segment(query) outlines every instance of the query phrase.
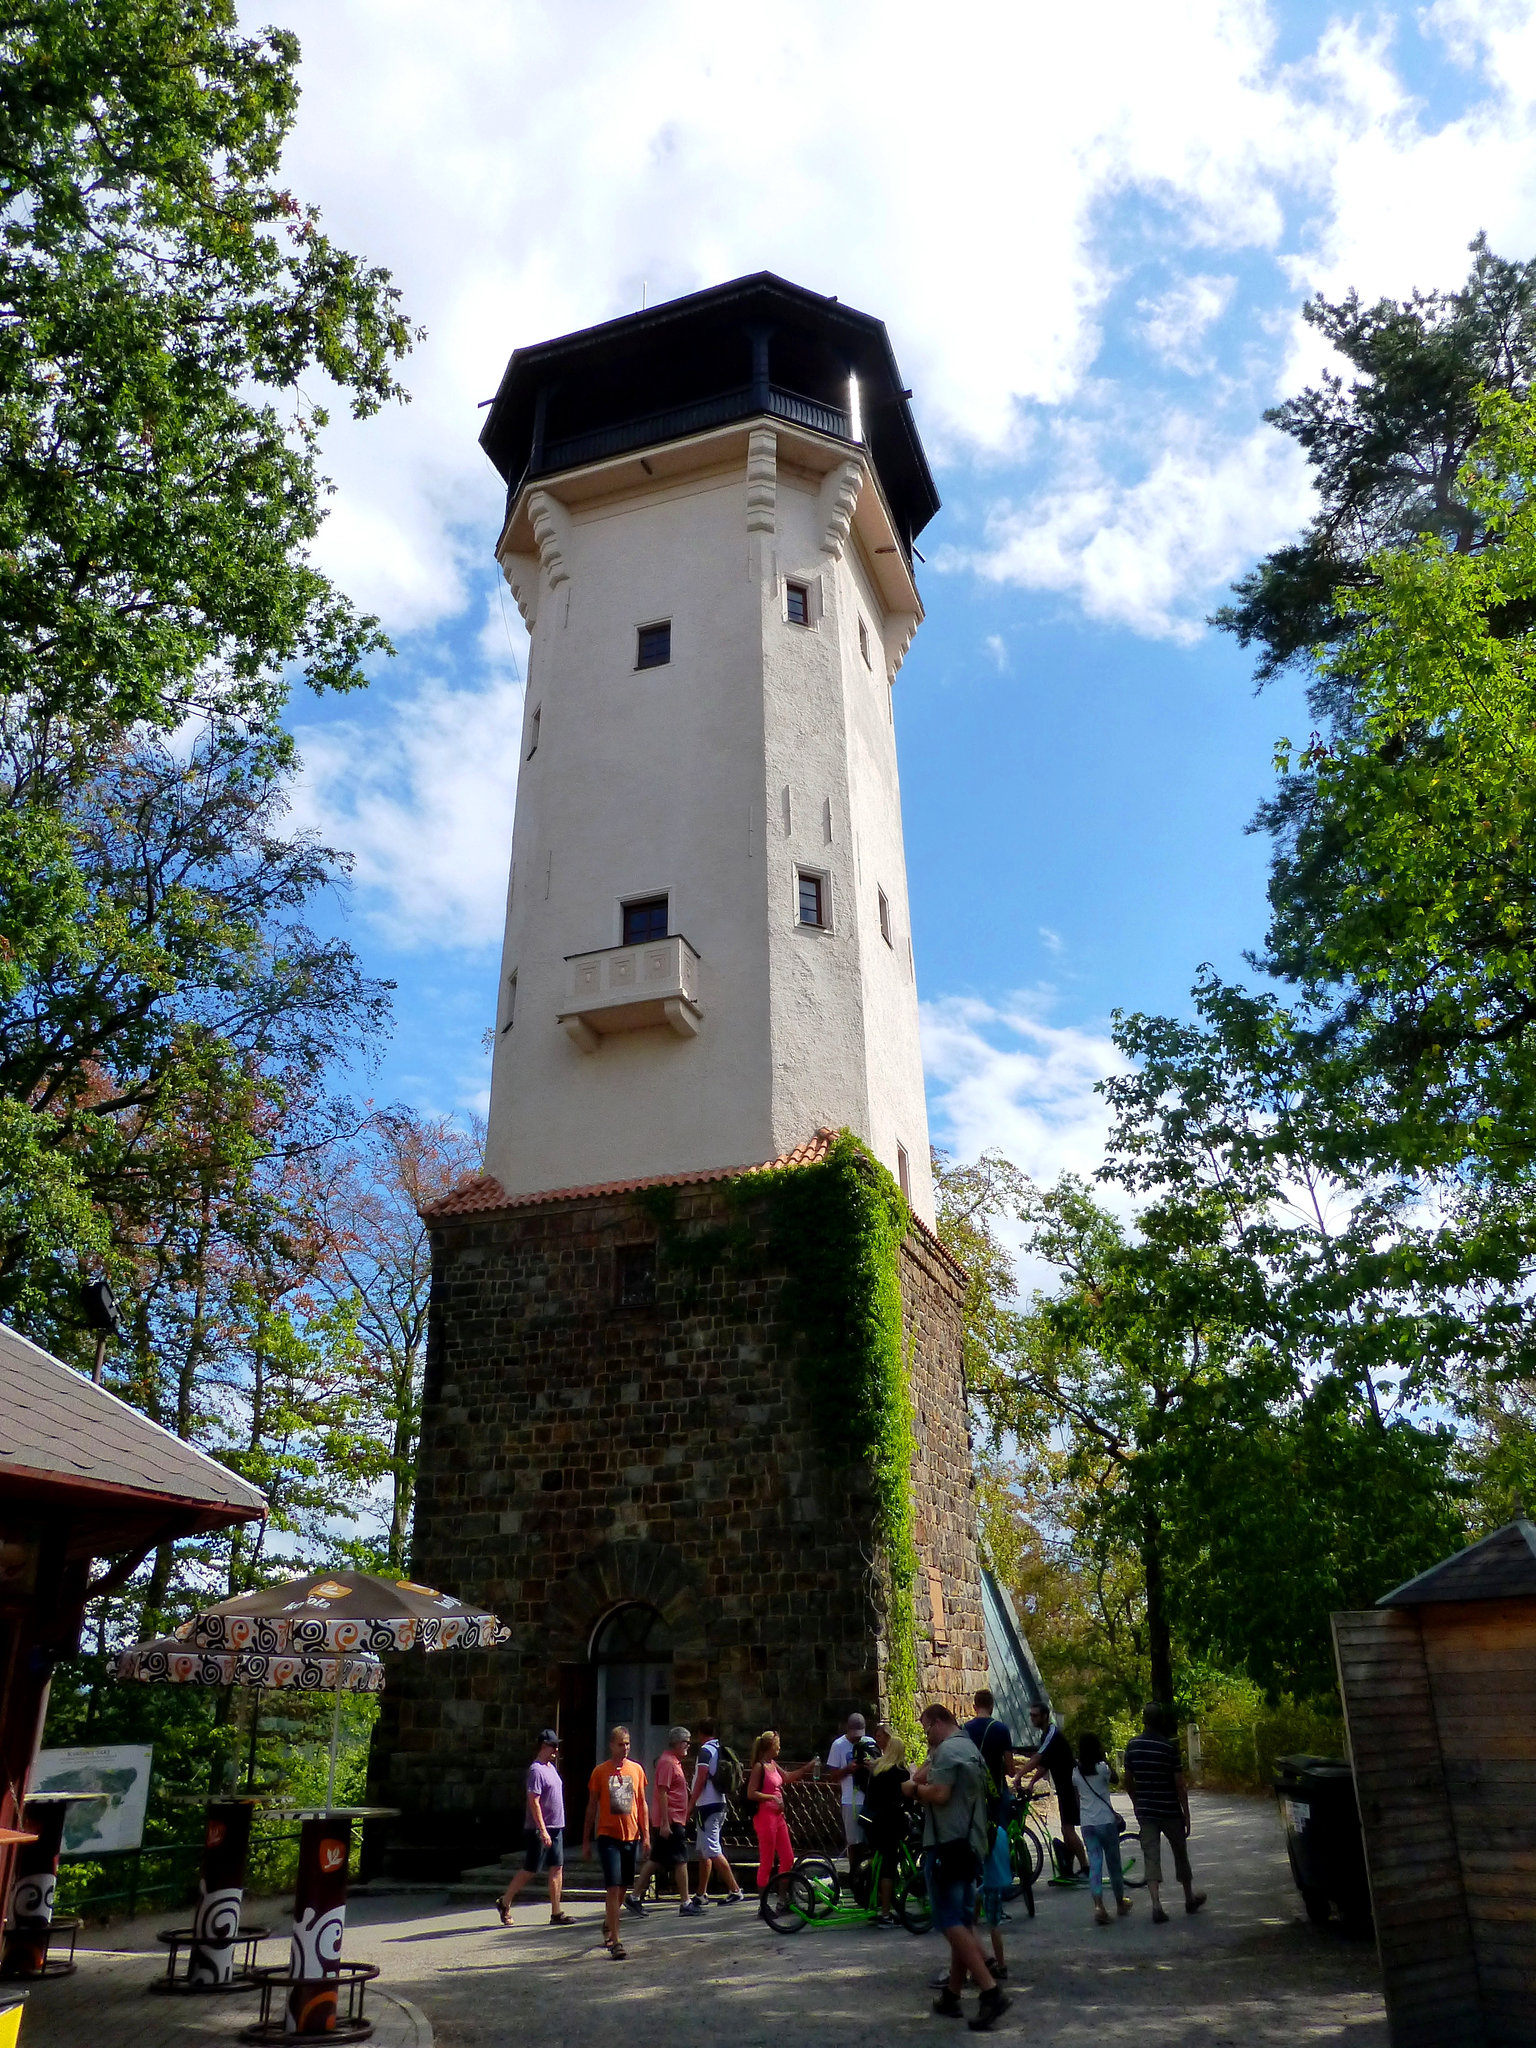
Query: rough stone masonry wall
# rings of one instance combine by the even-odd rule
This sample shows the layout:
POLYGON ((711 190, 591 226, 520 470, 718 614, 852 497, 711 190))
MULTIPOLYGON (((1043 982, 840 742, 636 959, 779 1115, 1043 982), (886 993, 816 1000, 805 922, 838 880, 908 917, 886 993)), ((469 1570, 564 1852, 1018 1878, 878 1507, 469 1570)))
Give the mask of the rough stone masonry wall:
MULTIPOLYGON (((790 1756, 810 1754, 854 1706, 868 1711, 880 1692, 878 1596, 871 1571, 873 1502, 860 1473, 824 1461, 794 1369, 794 1338, 780 1309, 785 1277, 755 1258, 696 1275, 660 1264, 654 1308, 617 1307, 616 1248, 655 1239, 655 1226, 630 1195, 581 1197, 478 1215, 434 1219, 434 1278, 412 1568, 418 1578, 493 1607, 514 1631, 504 1650, 391 1659, 369 1774, 372 1798, 403 1810, 406 1838, 458 1837, 467 1862, 500 1849, 520 1832, 522 1770, 561 1696, 561 1666, 584 1663, 598 1621, 628 1599, 657 1606, 674 1635, 673 1712, 686 1723, 712 1713, 740 1749, 761 1726, 778 1726, 790 1756)), ((901 1265, 919 1439, 914 1491, 924 1568, 917 1585, 919 1630, 932 1623, 929 1568, 939 1573, 948 1647, 923 1646, 925 1692, 965 1700, 985 1671, 970 1470, 960 1378, 960 1284, 939 1251, 915 1233, 901 1265)), ((678 1188, 675 1228, 705 1230, 735 1217, 723 1187, 678 1188)))

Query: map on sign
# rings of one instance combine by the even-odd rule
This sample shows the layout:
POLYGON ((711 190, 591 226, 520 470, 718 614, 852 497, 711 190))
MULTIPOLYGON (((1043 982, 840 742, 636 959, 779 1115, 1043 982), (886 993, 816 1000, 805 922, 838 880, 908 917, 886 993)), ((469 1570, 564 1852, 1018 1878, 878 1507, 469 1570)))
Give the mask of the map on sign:
POLYGON ((40 1750, 29 1784, 31 1792, 56 1791, 102 1792, 108 1796, 71 1806, 66 1813, 62 1847, 64 1855, 82 1855, 132 1849, 141 1846, 153 1750, 150 1745, 112 1745, 40 1750))

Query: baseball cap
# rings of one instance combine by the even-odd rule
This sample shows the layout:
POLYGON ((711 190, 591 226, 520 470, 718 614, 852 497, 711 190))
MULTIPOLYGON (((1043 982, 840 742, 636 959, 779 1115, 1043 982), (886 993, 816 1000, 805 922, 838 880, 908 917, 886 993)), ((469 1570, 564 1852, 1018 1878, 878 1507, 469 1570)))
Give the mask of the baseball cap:
POLYGON ((560 1745, 561 1737, 558 1731, 552 1728, 545 1728, 540 1732, 539 1741, 541 1745, 548 1744, 560 1745))

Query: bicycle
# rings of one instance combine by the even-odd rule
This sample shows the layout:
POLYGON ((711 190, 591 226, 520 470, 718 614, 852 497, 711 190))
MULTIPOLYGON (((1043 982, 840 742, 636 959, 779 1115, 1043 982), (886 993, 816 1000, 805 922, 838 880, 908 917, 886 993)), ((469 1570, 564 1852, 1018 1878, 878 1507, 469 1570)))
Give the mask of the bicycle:
MULTIPOLYGON (((762 1913, 774 1931, 782 1934, 799 1933, 808 1923, 853 1925, 862 1920, 873 1923, 879 1915, 879 1887, 885 1872, 883 1853, 878 1851, 849 1873, 847 1888, 851 1903, 843 1903, 844 1884, 832 1862, 822 1857, 801 1858, 793 1865, 782 1896, 772 1884, 762 1898, 762 1913)), ((898 1847, 893 1908, 902 1925, 914 1935, 926 1934, 931 1926, 931 1903, 919 1856, 909 1838, 898 1847)))
POLYGON ((1034 1815, 1033 1808, 1039 1801, 1039 1795, 1020 1792, 1015 1794, 1015 1804, 1007 1825, 1014 1882, 1004 1894, 1009 1901, 1016 1899, 1022 1891, 1027 1895, 1030 1913, 1033 1917, 1033 1888, 1043 1874, 1048 1851, 1054 1855, 1049 1829, 1034 1815))

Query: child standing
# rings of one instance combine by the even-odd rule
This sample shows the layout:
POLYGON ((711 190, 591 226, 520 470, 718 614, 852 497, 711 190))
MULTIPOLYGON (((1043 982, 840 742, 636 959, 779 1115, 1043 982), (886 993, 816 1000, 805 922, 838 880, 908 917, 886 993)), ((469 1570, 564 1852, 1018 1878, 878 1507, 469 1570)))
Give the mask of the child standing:
POLYGON ((1072 1780, 1081 1808, 1081 1831, 1089 1853, 1089 1879, 1096 1923, 1109 1925, 1109 1916, 1102 1897, 1104 1871, 1107 1866, 1120 1917, 1132 1911, 1125 1890, 1120 1850, 1120 1820, 1112 1801, 1110 1788, 1118 1780, 1109 1765, 1100 1739, 1093 1732, 1080 1735, 1072 1780))
POLYGON ((984 1924, 990 1931, 993 1958, 992 1973, 1000 1981, 1008 1976, 1001 1926, 1005 1918, 1004 1899, 1013 1882, 1009 1838, 1006 1827, 1000 1824, 995 1827, 992 1846, 981 1873, 977 1921, 978 1929, 984 1924))

